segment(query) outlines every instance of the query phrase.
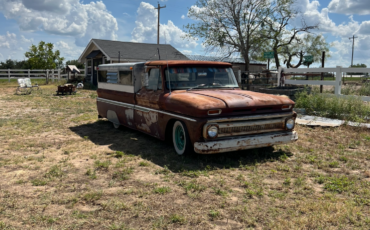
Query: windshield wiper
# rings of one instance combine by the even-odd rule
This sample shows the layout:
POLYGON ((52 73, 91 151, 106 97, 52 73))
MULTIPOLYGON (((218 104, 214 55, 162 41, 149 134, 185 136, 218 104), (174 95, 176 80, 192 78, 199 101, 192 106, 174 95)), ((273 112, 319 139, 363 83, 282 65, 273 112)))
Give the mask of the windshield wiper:
POLYGON ((203 86, 206 86, 206 84, 200 84, 191 88, 187 89, 187 91, 189 91, 196 88, 203 86))

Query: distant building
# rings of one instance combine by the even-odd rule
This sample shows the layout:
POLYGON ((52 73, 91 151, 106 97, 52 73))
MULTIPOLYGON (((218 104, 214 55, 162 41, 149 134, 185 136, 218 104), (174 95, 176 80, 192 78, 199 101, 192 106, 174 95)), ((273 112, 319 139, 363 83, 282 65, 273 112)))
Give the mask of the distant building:
POLYGON ((143 43, 125 42, 108 40, 92 39, 91 40, 81 55, 78 61, 85 64, 86 81, 90 81, 95 85, 97 85, 97 66, 101 64, 116 63, 139 62, 143 62, 153 60, 165 59, 172 60, 189 60, 188 58, 172 46, 167 44, 153 44, 143 43))
MULTIPOLYGON (((240 58, 231 57, 227 58, 225 58, 214 56, 193 55, 192 55, 186 55, 190 60, 203 61, 219 61, 231 63, 233 69, 235 73, 236 72, 240 69, 243 73, 245 70, 245 63, 244 59, 240 58)), ((252 60, 250 62, 250 72, 255 73, 259 73, 268 68, 266 63, 252 60)))

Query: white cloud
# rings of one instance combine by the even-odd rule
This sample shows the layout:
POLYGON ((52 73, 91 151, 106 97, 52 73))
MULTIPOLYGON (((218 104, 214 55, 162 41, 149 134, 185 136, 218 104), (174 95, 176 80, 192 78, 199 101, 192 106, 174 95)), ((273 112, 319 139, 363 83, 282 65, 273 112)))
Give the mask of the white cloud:
POLYGON ((354 14, 365 15, 370 14, 370 1, 366 0, 333 0, 329 3, 328 7, 329 11, 334 13, 345 14, 349 15, 354 14))
POLYGON ((193 53, 192 50, 181 50, 181 53, 188 55, 192 54, 193 53))
MULTIPOLYGON (((137 15, 136 26, 132 33, 132 42, 139 42, 156 43, 157 39, 157 11, 150 3, 141 2, 140 6, 137 11, 137 15)), ((167 43, 179 48, 185 48, 187 49, 194 48, 199 44, 194 40, 190 40, 183 39, 183 35, 184 37, 186 33, 179 28, 170 20, 165 24, 160 24, 160 40, 161 44, 167 43)))
POLYGON ((30 39, 25 38, 22 34, 21 37, 21 41, 24 43, 33 43, 33 39, 32 38, 30 39))
MULTIPOLYGON (((359 22, 354 20, 353 16, 349 16, 347 22, 339 24, 335 23, 330 17, 332 12, 336 9, 336 13, 344 13, 344 11, 340 12, 338 7, 343 7, 347 6, 346 12, 349 12, 350 8, 353 9, 361 3, 362 7, 369 6, 365 9, 369 9, 370 1, 348 0, 332 0, 328 7, 329 8, 322 8, 319 12, 319 2, 315 0, 297 0, 296 5, 292 6, 300 12, 296 18, 292 20, 293 26, 299 28, 302 24, 302 18, 306 23, 308 25, 314 25, 318 24, 319 29, 314 32, 328 35, 332 35, 331 39, 335 39, 330 49, 331 57, 326 61, 326 66, 342 66, 347 67, 350 65, 352 52, 352 41, 348 39, 355 34, 359 38, 355 40, 354 59, 354 63, 370 63, 370 53, 366 51, 370 50, 370 43, 368 42, 370 39, 370 21, 359 22), (340 4, 335 8, 335 3, 340 4)), ((357 11, 361 13, 365 11, 357 11)))
POLYGON ((75 38, 75 43, 80 46, 85 46, 92 37, 97 38, 117 39, 116 31, 118 30, 117 20, 111 13, 107 11, 105 4, 101 1, 91 2, 88 4, 84 4, 78 0, 61 0, 57 1, 47 0, 2 0, 0 3, 0 12, 2 12, 7 19, 12 19, 16 20, 21 30, 28 31, 35 31, 40 30, 50 34, 65 35, 71 36, 75 38))
POLYGON ((2 36, 1 34, 0 37, 0 48, 5 48, 9 49, 16 48, 17 46, 17 39, 16 34, 7 32, 7 34, 2 36))
POLYGON ((185 15, 183 15, 182 14, 181 19, 185 19, 185 15))
POLYGON ((6 34, 2 35, 0 35, 0 53, 3 53, 0 57, 0 61, 3 61, 5 57, 8 59, 17 59, 19 60, 24 59, 24 55, 25 49, 28 49, 27 44, 27 43, 23 41, 24 36, 23 36, 19 39, 16 34, 8 32, 6 34))
POLYGON ((65 58, 65 61, 77 59, 81 54, 83 52, 83 48, 81 47, 76 46, 74 43, 70 43, 63 41, 57 41, 54 46, 55 50, 59 50, 61 52, 61 56, 65 58))

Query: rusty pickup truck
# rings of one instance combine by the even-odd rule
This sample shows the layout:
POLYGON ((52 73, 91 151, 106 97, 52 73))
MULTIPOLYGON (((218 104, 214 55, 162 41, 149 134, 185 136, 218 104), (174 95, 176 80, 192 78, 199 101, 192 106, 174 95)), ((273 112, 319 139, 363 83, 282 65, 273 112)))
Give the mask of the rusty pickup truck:
POLYGON ((123 126, 143 132, 162 140, 171 140, 177 154, 181 155, 194 151, 200 154, 209 154, 272 146, 296 141, 299 135, 294 131, 296 115, 293 109, 295 103, 286 97, 241 90, 236 80, 230 64, 222 62, 192 61, 165 61, 159 60, 137 63, 103 64, 98 66, 98 73, 97 106, 99 118, 107 118, 115 128, 123 126))

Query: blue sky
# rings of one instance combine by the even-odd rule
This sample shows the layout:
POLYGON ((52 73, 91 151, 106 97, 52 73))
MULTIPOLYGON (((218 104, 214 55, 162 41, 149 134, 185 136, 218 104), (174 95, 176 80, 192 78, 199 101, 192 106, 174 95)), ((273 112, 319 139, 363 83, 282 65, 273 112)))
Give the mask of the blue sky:
MULTIPOLYGON (((137 0, 57 0, 0 0, 0 62, 9 58, 23 60, 24 54, 32 44, 36 44, 40 41, 52 42, 67 60, 78 58, 91 38, 97 38, 150 43, 156 43, 156 9, 158 1, 150 0, 143 1, 137 0)), ((327 41, 333 45, 330 50, 331 57, 327 62, 327 66, 349 66, 351 59, 351 42, 348 38, 354 34, 359 37, 356 41, 354 63, 364 63, 370 66, 370 5, 370 1, 366 0, 297 0, 296 6, 300 11, 300 15, 293 23, 300 24, 302 16, 307 23, 319 24, 319 28, 315 33, 324 35, 327 41)), ((200 40, 189 41, 182 38, 184 34, 183 25, 195 22, 187 17, 188 9, 195 4, 196 0, 160 0, 161 7, 166 4, 166 8, 161 10, 161 43, 167 42, 182 52, 190 54, 206 54, 200 40)))

